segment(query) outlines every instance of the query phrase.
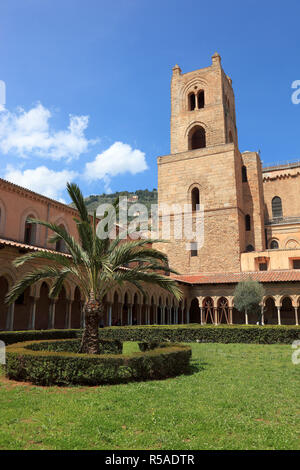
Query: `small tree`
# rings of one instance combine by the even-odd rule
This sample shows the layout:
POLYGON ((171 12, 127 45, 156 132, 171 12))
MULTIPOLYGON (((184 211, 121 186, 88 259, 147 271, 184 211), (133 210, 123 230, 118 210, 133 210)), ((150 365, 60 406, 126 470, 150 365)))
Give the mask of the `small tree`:
POLYGON ((250 278, 248 280, 239 282, 235 289, 234 294, 234 304, 237 309, 241 312, 245 312, 245 321, 248 325, 248 313, 257 313, 259 322, 261 318, 261 313, 260 304, 262 301, 265 294, 264 288, 262 284, 250 278))

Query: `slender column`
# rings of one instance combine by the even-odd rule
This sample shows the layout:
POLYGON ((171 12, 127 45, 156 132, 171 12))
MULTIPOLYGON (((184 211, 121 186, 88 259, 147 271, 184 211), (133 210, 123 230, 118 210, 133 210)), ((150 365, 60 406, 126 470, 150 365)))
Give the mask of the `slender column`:
POLYGON ((30 313, 30 317, 28 327, 29 330, 34 330, 35 328, 36 309, 38 298, 34 297, 33 297, 32 297, 30 313))
POLYGON ((13 303, 9 305, 6 320, 6 330, 10 330, 9 331, 13 330, 14 320, 14 315, 15 303, 13 303))
POLYGON ((264 307, 262 304, 261 309, 261 324, 264 325, 264 307))
POLYGON ((200 309, 200 324, 203 325, 203 307, 199 307, 200 309))
POLYGON ((184 308, 182 305, 181 314, 181 324, 184 324, 184 308))
POLYGON ((146 307, 146 324, 148 324, 149 326, 150 322, 150 315, 151 305, 149 306, 148 304, 146 307))
POLYGON ((81 313, 80 324, 81 328, 85 328, 85 315, 84 306, 84 302, 80 302, 81 313))
MULTIPOLYGON (((154 323, 157 324, 158 322, 158 306, 155 310, 155 314, 154 323)), ((161 307, 160 308, 161 310, 161 307)))
POLYGON ((295 309, 295 324, 298 325, 299 325, 298 318, 298 307, 297 306, 293 309, 295 309))
POLYGON ((233 307, 229 307, 229 324, 232 325, 233 323, 233 307))
POLYGON ((128 306, 128 325, 132 325, 132 306, 130 303, 128 306))
POLYGON ((280 306, 277 306, 277 311, 278 321, 278 325, 281 325, 281 310, 280 306))
POLYGON ((111 326, 112 324, 112 305, 110 302, 108 305, 108 326, 111 326))
POLYGON ((72 305, 73 301, 71 300, 69 300, 67 304, 67 308, 65 320, 65 328, 70 329, 71 327, 71 321, 72 309, 72 305))
POLYGON ((178 306, 176 306, 175 311, 175 323, 178 324, 178 306))
POLYGON ((187 309, 187 324, 191 323, 190 322, 190 311, 191 310, 187 309))
POLYGON ((49 312, 48 325, 48 329, 54 329, 55 319, 55 308, 57 299, 52 299, 50 305, 49 312))
POLYGON ((246 310, 245 313, 245 324, 248 325, 248 314, 246 310))
POLYGON ((218 309, 217 307, 213 307, 214 313, 214 321, 215 325, 218 325, 218 309))

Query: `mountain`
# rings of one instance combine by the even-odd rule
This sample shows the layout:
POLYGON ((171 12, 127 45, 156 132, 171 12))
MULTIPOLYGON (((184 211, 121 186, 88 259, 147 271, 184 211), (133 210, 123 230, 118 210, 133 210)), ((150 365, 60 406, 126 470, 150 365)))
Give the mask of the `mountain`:
MULTIPOLYGON (((118 197, 127 196, 128 201, 128 205, 136 203, 144 204, 147 208, 150 214, 151 204, 157 204, 157 189, 154 188, 151 192, 147 189, 143 190, 136 190, 135 192, 131 192, 125 191, 108 194, 95 195, 91 195, 85 198, 86 206, 89 212, 93 212, 101 204, 108 203, 112 203, 118 197)), ((71 204, 72 208, 75 205, 71 204)))

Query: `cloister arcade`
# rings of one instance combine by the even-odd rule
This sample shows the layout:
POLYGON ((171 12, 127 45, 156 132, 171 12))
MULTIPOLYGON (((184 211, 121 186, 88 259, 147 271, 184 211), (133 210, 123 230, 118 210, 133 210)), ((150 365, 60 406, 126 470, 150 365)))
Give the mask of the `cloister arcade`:
MULTIPOLYGON (((160 289, 150 288, 145 295, 129 286, 129 288, 115 289, 108 293, 104 300, 104 310, 98 326, 111 326, 165 324, 184 324, 188 323, 211 324, 255 324, 258 320, 258 314, 250 314, 246 315, 234 308, 233 296, 199 296, 191 297, 188 289, 184 288, 184 298, 180 303, 160 289)), ((55 328, 79 328, 84 326, 83 306, 84 302, 78 287, 71 284, 65 283, 57 299, 49 299, 50 284, 45 281, 33 287, 27 288, 23 295, 12 305, 8 306, 4 302, 6 293, 14 281, 12 273, 0 273, 0 330, 50 329, 55 328)), ((300 302, 300 294, 295 295, 266 295, 261 306, 262 324, 298 325, 300 302)))

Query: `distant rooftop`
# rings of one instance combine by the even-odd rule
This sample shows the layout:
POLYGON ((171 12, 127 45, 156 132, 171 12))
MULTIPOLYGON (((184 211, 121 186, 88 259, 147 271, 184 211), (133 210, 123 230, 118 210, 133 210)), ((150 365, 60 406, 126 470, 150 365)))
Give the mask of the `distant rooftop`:
POLYGON ((287 162, 283 164, 274 165, 266 167, 263 167, 262 171, 264 172, 262 173, 268 172, 288 169, 300 167, 300 161, 295 161, 297 162, 291 162, 289 163, 287 162))

